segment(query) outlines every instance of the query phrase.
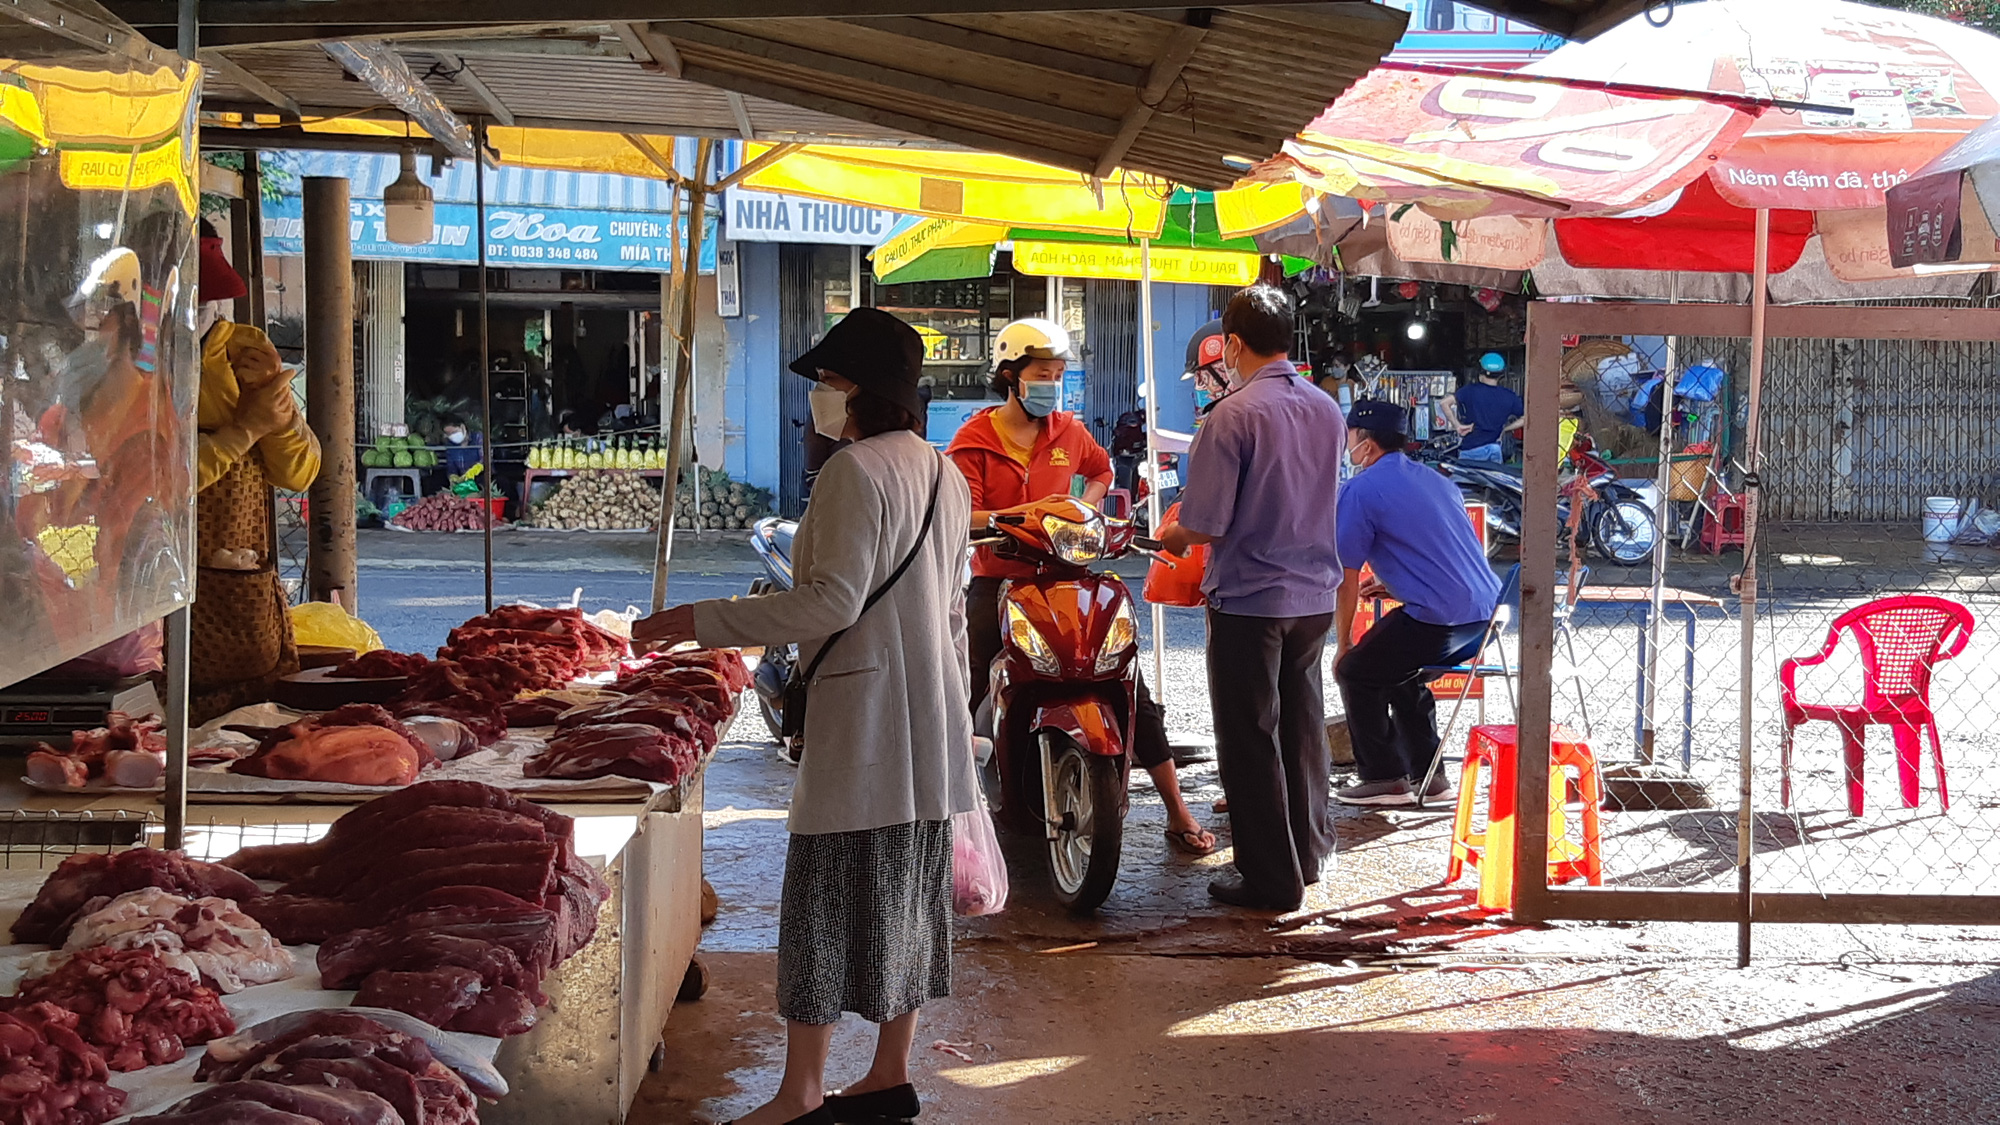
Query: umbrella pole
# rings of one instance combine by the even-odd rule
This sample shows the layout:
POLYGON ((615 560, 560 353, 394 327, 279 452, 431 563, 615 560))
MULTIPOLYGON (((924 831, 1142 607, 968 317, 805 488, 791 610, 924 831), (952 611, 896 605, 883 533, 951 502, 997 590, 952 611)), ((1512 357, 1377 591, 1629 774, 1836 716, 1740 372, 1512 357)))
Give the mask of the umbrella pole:
MULTIPOLYGON (((1667 519, 1670 508, 1673 420, 1672 402, 1674 382, 1678 368, 1679 337, 1668 336, 1665 344, 1663 409, 1658 434, 1660 444, 1655 509, 1655 521, 1658 534, 1653 554, 1653 571, 1647 628, 1646 671, 1643 705, 1644 720, 1640 748, 1641 759, 1649 766, 1657 763, 1657 708, 1660 694, 1658 680, 1663 629, 1665 574, 1667 559, 1667 519)), ((1671 300, 1677 301, 1677 273, 1670 276, 1671 300)))
POLYGON ((1757 590, 1757 536, 1760 513, 1760 481, 1762 385, 1766 358, 1766 328, 1770 217, 1768 208, 1756 212, 1756 235, 1753 284, 1749 394, 1745 424, 1744 539, 1744 566, 1740 577, 1741 619, 1739 710, 1738 896, 1738 967, 1747 967, 1750 961, 1752 908, 1751 884, 1752 834, 1752 760, 1757 590))
MULTIPOLYGON (((1154 487, 1149 491, 1148 506, 1149 527, 1155 537, 1162 531, 1162 497, 1157 475, 1158 459, 1153 445, 1158 419, 1157 386, 1154 371, 1153 311, 1150 248, 1150 239, 1141 239, 1141 251, 1139 337, 1139 353, 1143 371, 1147 441, 1146 445, 1147 469, 1154 474, 1154 487)), ((1153 691, 1156 698, 1161 698, 1164 691, 1164 647, 1165 613, 1162 604, 1152 603, 1151 608, 1153 663, 1153 691)))
POLYGON ((665 605, 674 534, 672 507, 683 459, 694 372, 692 351, 699 266, 701 259, 705 211, 712 186, 706 179, 715 142, 705 137, 698 142, 695 173, 689 184, 688 230, 681 267, 680 294, 674 311, 679 315, 680 325, 671 327, 673 349, 668 351, 670 325, 662 324, 662 393, 664 397, 671 375, 673 396, 665 473, 662 480, 662 509, 656 536, 656 554, 651 603, 653 612, 659 612, 665 605))

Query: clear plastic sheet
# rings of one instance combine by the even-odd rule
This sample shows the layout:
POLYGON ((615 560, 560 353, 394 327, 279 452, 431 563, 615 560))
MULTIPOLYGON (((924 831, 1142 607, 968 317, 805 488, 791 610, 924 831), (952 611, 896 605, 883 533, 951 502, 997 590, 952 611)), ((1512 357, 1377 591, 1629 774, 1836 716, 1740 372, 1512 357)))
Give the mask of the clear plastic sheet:
POLYGON ((79 56, 29 61, 0 58, 0 416, 8 446, 7 478, 0 488, 0 685, 13 682, 104 645, 186 604, 193 596, 193 474, 199 355, 194 339, 196 152, 191 98, 197 78, 163 62, 79 56))

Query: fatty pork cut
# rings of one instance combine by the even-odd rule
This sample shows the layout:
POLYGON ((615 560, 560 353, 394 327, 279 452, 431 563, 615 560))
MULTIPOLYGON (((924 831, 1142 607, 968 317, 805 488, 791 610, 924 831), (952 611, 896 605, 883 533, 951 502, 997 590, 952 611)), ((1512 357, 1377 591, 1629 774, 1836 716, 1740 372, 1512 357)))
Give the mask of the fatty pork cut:
POLYGON ((17 995, 4 1001, 10 1011, 45 1001, 78 1014, 77 1034, 104 1052, 110 1070, 129 1071, 176 1061, 186 1054, 185 1046, 232 1034, 236 1026, 215 992, 184 971, 169 967, 148 951, 97 948, 80 951, 52 973, 25 981, 17 995))
POLYGON ((248 986, 290 979, 296 971, 295 959, 272 935, 229 900, 217 898, 192 899, 156 888, 146 888, 106 900, 92 900, 75 924, 61 950, 31 958, 28 974, 34 976, 53 970, 77 953, 89 948, 142 949, 154 953, 164 964, 191 974, 221 993, 236 993, 248 986))
POLYGON ((382 707, 369 704, 354 704, 266 732, 255 754, 231 765, 231 772, 284 780, 305 780, 347 784, 397 786, 412 784, 421 770, 437 760, 427 744, 382 707))
POLYGON ((138 847, 115 855, 84 853, 65 859, 44 882, 33 902, 23 911, 11 929, 16 943, 62 945, 78 913, 94 899, 107 899, 152 886, 192 898, 213 897, 245 902, 261 895, 261 890, 245 875, 225 865, 191 860, 179 853, 138 847))

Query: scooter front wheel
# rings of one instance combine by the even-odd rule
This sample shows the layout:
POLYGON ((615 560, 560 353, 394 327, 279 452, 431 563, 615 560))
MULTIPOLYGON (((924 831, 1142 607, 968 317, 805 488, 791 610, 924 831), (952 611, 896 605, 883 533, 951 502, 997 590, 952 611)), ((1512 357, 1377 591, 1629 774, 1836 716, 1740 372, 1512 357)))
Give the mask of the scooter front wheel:
POLYGON ((1064 735, 1045 733, 1042 737, 1050 740, 1053 780, 1049 790, 1053 806, 1054 835, 1048 842, 1052 880, 1057 900, 1076 913, 1092 912, 1107 899, 1115 883, 1122 849, 1124 795, 1124 776, 1117 759, 1089 754, 1064 735))

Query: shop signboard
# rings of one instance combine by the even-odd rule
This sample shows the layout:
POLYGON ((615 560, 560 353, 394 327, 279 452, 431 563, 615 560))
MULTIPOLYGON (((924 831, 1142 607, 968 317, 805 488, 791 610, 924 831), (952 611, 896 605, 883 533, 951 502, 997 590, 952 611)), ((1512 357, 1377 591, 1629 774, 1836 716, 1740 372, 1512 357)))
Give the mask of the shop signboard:
POLYGON ((902 217, 898 212, 732 187, 724 192, 725 238, 732 241, 875 246, 887 239, 902 217))
POLYGON ((1071 364, 1065 368, 1063 381, 1062 410, 1074 414, 1080 414, 1085 408, 1086 387, 1085 370, 1080 364, 1071 364))
MULTIPOLYGON (((675 247, 670 216, 658 213, 490 204, 487 210, 487 255, 489 266, 653 272, 669 272, 675 247)), ((479 246, 472 236, 478 215, 475 204, 435 203, 433 237, 427 244, 405 245, 388 240, 384 204, 376 199, 352 199, 350 206, 354 258, 476 265, 479 246)), ((303 256, 302 199, 286 194, 265 209, 265 253, 277 256, 303 256)), ((712 229, 703 244, 701 272, 714 273, 717 247, 712 229)))
POLYGON ((940 449, 945 448, 962 427, 977 413, 997 404, 991 401, 983 400, 934 399, 929 403, 926 424, 927 441, 940 449))

